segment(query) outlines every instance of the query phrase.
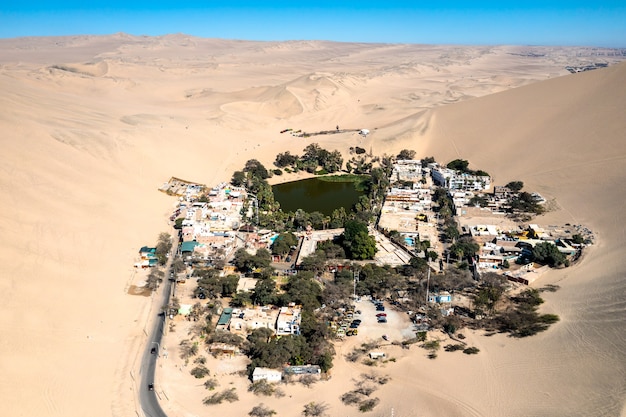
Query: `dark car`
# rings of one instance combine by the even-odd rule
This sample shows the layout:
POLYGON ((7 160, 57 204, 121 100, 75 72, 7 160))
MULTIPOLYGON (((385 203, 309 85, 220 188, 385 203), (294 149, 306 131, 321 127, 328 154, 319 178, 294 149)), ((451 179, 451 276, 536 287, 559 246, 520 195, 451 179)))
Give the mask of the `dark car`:
POLYGON ((154 391, 154 385, 155 384, 151 383, 149 384, 148 385, 148 390, 150 391, 154 391))
POLYGON ((362 320, 358 319, 356 319, 352 321, 352 323, 360 325, 362 322, 362 320))
POLYGON ((355 323, 351 323, 349 327, 353 329, 355 329, 359 327, 359 324, 355 323))
POLYGON ((376 306, 376 310, 379 311, 385 311, 385 307, 381 304, 380 304, 376 306))
POLYGON ((152 347, 151 350, 151 354, 155 354, 157 353, 157 349, 156 347, 152 347))

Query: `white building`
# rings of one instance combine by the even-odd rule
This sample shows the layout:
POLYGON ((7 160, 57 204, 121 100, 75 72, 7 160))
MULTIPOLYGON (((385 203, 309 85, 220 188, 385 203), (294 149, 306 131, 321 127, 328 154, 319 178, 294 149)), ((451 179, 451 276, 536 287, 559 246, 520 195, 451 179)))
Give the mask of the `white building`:
POLYGON ((252 379, 253 383, 254 382, 262 380, 265 380, 269 382, 280 382, 282 379, 282 372, 278 370, 268 368, 256 367, 253 372, 252 379))
POLYGON ((281 307, 276 323, 276 333, 278 336, 285 335, 300 335, 301 312, 301 308, 293 306, 288 307, 281 307))
POLYGON ((479 176, 461 172, 443 167, 437 166, 430 171, 434 182, 440 186, 450 190, 481 191, 488 190, 491 185, 491 178, 488 176, 479 176))
POLYGON ((418 181, 422 178, 423 172, 421 160, 398 160, 393 167, 392 178, 399 181, 418 181))

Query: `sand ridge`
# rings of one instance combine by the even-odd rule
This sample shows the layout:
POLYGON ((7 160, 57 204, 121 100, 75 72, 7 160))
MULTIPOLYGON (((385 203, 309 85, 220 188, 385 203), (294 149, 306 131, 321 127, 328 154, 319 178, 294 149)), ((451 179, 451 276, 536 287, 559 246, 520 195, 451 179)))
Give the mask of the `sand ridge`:
MULTIPOLYGON (((562 290, 546 296, 545 311, 558 313, 563 320, 546 333, 527 340, 471 336, 482 352, 474 357, 449 354, 430 362, 419 350, 403 352, 398 362, 387 367, 394 380, 376 394, 382 399, 374 413, 404 415, 624 415, 626 387, 622 247, 624 243, 624 122, 626 66, 621 65, 570 76, 564 67, 596 61, 619 61, 618 57, 585 48, 482 47, 339 43, 315 41, 281 42, 226 41, 174 35, 152 38, 120 35, 0 39, 0 126, 3 154, 0 165, 2 252, 0 365, 4 416, 127 416, 136 412, 137 366, 147 320, 153 316, 149 299, 125 294, 139 246, 153 243, 160 232, 167 231, 166 219, 174 201, 156 190, 171 175, 208 184, 225 181, 251 157, 269 166, 278 152, 300 153, 309 142, 348 155, 350 146, 361 146, 380 156, 407 148, 443 161, 460 157, 493 174, 497 183, 522 179, 529 187, 556 199, 561 209, 540 220, 589 223, 601 241, 585 262, 570 269, 549 273, 541 283, 558 282, 562 290), (278 133, 286 128, 314 131, 333 129, 337 124, 346 129, 370 128, 367 139, 351 133, 304 139, 278 133)), ((337 385, 348 385, 352 369, 338 358, 332 381, 315 387, 314 394, 330 404, 332 412, 348 410, 339 402, 337 385)), ((312 391, 303 387, 292 392, 294 402, 310 401, 312 391)), ((223 410, 244 416, 254 404, 237 403, 223 410)), ((301 406, 283 406, 279 415, 300 415, 301 406)), ((194 397, 188 399, 200 413, 211 412, 194 397)))

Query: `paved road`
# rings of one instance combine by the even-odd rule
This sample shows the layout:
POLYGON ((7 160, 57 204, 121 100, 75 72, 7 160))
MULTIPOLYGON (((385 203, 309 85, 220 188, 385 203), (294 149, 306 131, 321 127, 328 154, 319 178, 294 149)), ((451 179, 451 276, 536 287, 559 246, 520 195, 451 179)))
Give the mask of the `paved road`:
MULTIPOLYGON (((161 355, 162 350, 161 345, 166 323, 166 315, 162 313, 160 307, 168 304, 172 288, 172 282, 169 280, 171 264, 174 257, 172 254, 169 258, 165 268, 166 276, 161 294, 156 296, 158 299, 154 301, 158 307, 158 316, 153 318, 153 325, 151 331, 148 336, 146 349, 142 358, 140 373, 141 376, 140 380, 139 397, 142 410, 146 417, 168 417, 160 405, 158 400, 163 400, 163 393, 155 380, 155 373, 157 361, 162 360, 161 355), (152 355, 151 351, 153 347, 157 348, 156 353, 152 355), (149 384, 154 384, 154 390, 149 390, 149 384)), ((173 252, 177 251, 178 241, 177 235, 173 235, 173 252)))

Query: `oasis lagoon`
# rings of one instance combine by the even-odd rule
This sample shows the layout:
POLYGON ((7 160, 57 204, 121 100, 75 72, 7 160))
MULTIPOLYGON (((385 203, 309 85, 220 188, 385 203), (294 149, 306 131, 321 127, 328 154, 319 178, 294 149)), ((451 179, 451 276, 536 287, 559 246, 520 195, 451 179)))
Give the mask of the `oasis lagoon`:
POLYGON ((348 213, 358 201, 359 197, 365 193, 357 190, 357 186, 358 182, 348 180, 344 181, 328 181, 318 178, 307 179, 274 185, 272 188, 275 200, 278 201, 283 212, 295 212, 299 209, 309 213, 317 211, 330 216, 334 210, 343 207, 348 213))

